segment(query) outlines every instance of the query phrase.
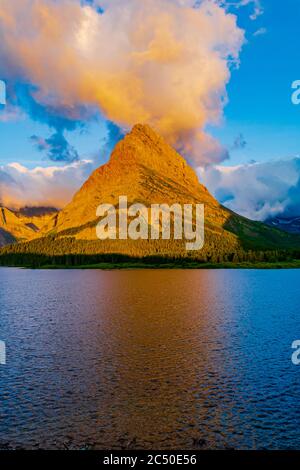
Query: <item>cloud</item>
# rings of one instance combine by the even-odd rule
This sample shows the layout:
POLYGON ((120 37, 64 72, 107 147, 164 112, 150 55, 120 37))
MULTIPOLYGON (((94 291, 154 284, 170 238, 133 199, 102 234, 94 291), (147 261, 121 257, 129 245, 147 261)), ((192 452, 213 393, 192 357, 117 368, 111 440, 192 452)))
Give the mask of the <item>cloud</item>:
POLYGON ((250 19, 254 21, 260 16, 263 15, 264 11, 261 0, 237 0, 233 1, 229 0, 219 0, 219 4, 227 8, 239 9, 242 7, 249 7, 253 8, 251 10, 250 19))
POLYGON ((214 162, 221 162, 230 158, 229 151, 223 146, 215 139, 208 134, 199 131, 196 135, 190 137, 190 139, 186 134, 186 138, 183 144, 178 143, 177 149, 181 154, 185 155, 188 162, 192 165, 199 165, 203 167, 208 166, 214 162))
POLYGON ((93 162, 88 160, 82 160, 65 166, 59 167, 54 166, 45 168, 39 167, 33 169, 29 169, 17 163, 0 166, 0 203, 9 208, 18 208, 26 206, 45 206, 62 208, 70 201, 74 194, 87 178, 90 174, 94 167, 93 162))
POLYGON ((0 122, 9 122, 13 121, 15 122, 24 119, 25 115, 21 108, 12 105, 8 105, 2 108, 0 105, 0 122))
POLYGON ((267 33, 267 29, 263 27, 261 28, 260 28, 252 34, 254 35, 252 36, 256 36, 254 37, 265 35, 267 33))
POLYGON ((253 11, 251 15, 250 14, 250 19, 254 21, 255 20, 264 13, 264 9, 263 9, 261 0, 240 0, 240 6, 245 6, 250 5, 253 7, 253 11))
MULTIPOLYGON (((250 17, 250 19, 255 20, 264 13, 264 11, 260 0, 253 0, 254 7, 254 11, 250 17)), ((247 1, 248 0, 244 0, 244 3, 246 3, 247 1)), ((248 1, 249 4, 251 2, 249 1, 248 1)))
POLYGON ((79 156, 75 148, 68 143, 62 132, 56 132, 47 139, 34 135, 31 136, 31 140, 39 151, 45 151, 47 156, 51 161, 56 162, 65 162, 72 163, 75 161, 79 160, 79 156))
POLYGON ((49 123, 57 132, 92 116, 96 107, 106 119, 125 131, 138 122, 147 123, 153 126, 173 145, 198 164, 222 161, 227 156, 226 151, 207 134, 205 129, 208 124, 217 124, 222 118, 223 108, 227 101, 226 86, 230 78, 231 68, 238 65, 240 52, 244 39, 244 32, 236 25, 236 17, 230 14, 215 1, 204 0, 199 3, 188 0, 107 0, 84 3, 74 0, 0 0, 0 73, 17 95, 22 95, 22 106, 37 119, 44 120, 48 115, 49 123))
POLYGON ((295 158, 288 160, 281 160, 262 163, 254 163, 232 167, 217 166, 204 169, 199 169, 199 175, 200 179, 216 197, 220 202, 232 210, 249 218, 255 220, 264 220, 282 214, 290 216, 300 216, 300 158, 295 158))

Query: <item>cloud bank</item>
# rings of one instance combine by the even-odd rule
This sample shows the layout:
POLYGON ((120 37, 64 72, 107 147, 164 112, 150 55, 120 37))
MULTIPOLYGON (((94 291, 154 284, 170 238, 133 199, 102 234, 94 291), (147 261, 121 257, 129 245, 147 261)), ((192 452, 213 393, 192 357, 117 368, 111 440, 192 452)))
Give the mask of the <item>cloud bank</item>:
POLYGON ((26 206, 46 206, 60 208, 64 207, 72 198, 74 194, 87 178, 93 169, 93 163, 87 160, 83 160, 64 166, 58 167, 54 166, 45 168, 39 167, 31 170, 17 163, 0 166, 0 203, 5 206, 11 208, 18 208, 26 206))
MULTIPOLYGON (((251 219, 263 221, 273 217, 282 215, 290 217, 295 216, 300 216, 300 157, 295 158, 261 163, 254 163, 232 167, 217 166, 198 169, 199 179, 223 205, 234 211, 251 219)), ((17 163, 0 166, 0 203, 7 207, 18 208, 25 206, 53 206, 61 209, 71 200, 74 194, 85 181, 95 167, 95 162, 88 160, 82 160, 63 166, 54 166, 46 168, 39 167, 31 170, 17 163)))
POLYGON ((293 216, 300 216, 300 158, 292 158, 294 159, 274 161, 263 163, 255 163, 233 167, 216 166, 205 169, 198 169, 200 179, 208 188, 220 202, 232 210, 251 219, 263 221, 278 215, 293 216))
POLYGON ((235 16, 228 13, 217 1, 203 0, 197 7, 192 0, 107 0, 83 3, 78 0, 0 0, 0 74, 6 79, 12 94, 22 95, 21 106, 30 108, 35 117, 42 120, 46 112, 53 119, 48 122, 57 131, 64 128, 65 122, 54 122, 57 116, 70 122, 88 118, 89 110, 97 109, 105 118, 125 130, 139 122, 150 124, 160 132, 169 142, 195 163, 204 165, 221 161, 229 155, 205 130, 206 124, 216 124, 222 117, 223 108, 226 101, 226 85, 229 81, 231 68, 238 63, 239 55, 244 39, 244 32, 237 27, 235 16))

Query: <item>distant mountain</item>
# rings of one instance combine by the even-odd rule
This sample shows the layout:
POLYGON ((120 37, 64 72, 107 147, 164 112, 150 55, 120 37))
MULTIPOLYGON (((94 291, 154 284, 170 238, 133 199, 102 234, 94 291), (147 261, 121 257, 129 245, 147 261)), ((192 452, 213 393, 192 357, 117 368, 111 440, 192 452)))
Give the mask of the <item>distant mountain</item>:
POLYGON ((37 238, 29 243, 18 244, 15 248, 9 248, 1 251, 6 255, 10 253, 24 253, 41 256, 54 257, 69 255, 91 255, 112 254, 143 258, 150 256, 192 258, 217 262, 233 258, 244 259, 249 251, 263 251, 293 249, 300 248, 300 237, 290 235, 261 223, 251 221, 232 212, 218 203, 203 185, 199 183, 196 173, 178 153, 147 125, 136 125, 133 129, 115 148, 108 163, 95 171, 76 194, 71 202, 62 211, 48 219, 39 236, 47 233, 47 238, 37 238), (186 252, 185 241, 177 240, 115 240, 99 241, 96 236, 96 226, 99 220, 96 216, 97 207, 104 202, 118 206, 119 196, 127 196, 129 205, 136 202, 142 203, 148 207, 152 204, 200 203, 205 205, 205 246, 201 252, 186 252))
POLYGON ((28 217, 41 217, 49 215, 51 216, 55 215, 58 211, 58 209, 53 207, 48 207, 40 206, 36 207, 26 206, 16 211, 17 214, 28 217))
POLYGON ((280 216, 273 218, 266 221, 266 225, 267 224, 271 227, 279 229, 288 233, 296 234, 300 234, 300 217, 289 217, 280 216))
POLYGON ((16 211, 11 210, 4 207, 0 207, 0 247, 10 243, 26 241, 45 235, 48 230, 47 225, 56 213, 56 210, 51 208, 26 208, 16 211))

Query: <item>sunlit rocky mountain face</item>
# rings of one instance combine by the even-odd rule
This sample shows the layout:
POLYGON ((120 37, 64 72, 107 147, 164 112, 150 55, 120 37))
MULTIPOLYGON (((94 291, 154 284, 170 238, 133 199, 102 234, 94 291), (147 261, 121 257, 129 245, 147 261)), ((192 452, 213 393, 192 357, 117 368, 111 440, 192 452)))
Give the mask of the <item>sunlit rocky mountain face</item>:
POLYGON ((4 207, 0 207, 0 246, 3 246, 7 244, 31 240, 38 237, 45 235, 49 229, 47 224, 53 219, 53 217, 57 212, 57 210, 53 208, 43 208, 45 207, 34 208, 26 207, 17 211, 8 209, 4 207))
POLYGON ((71 202, 60 212, 50 211, 38 214, 31 211, 15 213, 5 208, 1 208, 0 231, 1 245, 17 242, 25 242, 5 249, 5 253, 13 252, 55 256, 70 254, 99 254, 116 253, 140 258, 149 256, 190 257, 218 262, 238 254, 251 250, 275 250, 300 247, 299 238, 285 233, 258 222, 253 222, 232 212, 221 205, 217 201, 199 181, 195 172, 180 155, 147 125, 136 125, 128 135, 116 145, 108 163, 100 167, 95 171, 74 196, 71 202), (112 204, 117 208, 120 196, 128 196, 128 205, 139 202, 149 207, 153 204, 205 204, 205 245, 201 253, 188 253, 183 240, 110 240, 102 241, 97 239, 96 228, 99 219, 96 215, 97 207, 101 204, 112 204))

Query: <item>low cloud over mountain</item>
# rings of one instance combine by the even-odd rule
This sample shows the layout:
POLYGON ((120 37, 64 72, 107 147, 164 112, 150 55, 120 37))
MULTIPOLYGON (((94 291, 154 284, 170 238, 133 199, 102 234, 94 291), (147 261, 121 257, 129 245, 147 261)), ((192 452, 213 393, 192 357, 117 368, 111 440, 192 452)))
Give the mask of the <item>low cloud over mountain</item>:
MULTIPOLYGON (((254 163, 232 167, 217 166, 204 169, 198 168, 199 179, 212 193, 220 202, 232 210, 251 219, 263 221, 279 215, 290 217, 300 216, 300 158, 261 163, 254 163)), ((5 206, 17 208, 27 205, 32 206, 52 206, 60 208, 70 201, 73 195, 87 178, 95 167, 95 162, 88 160, 83 160, 60 167, 56 167, 28 169, 21 165, 16 163, 0 167, 0 202, 5 206)))
POLYGON ((0 166, 0 204, 10 208, 18 208, 26 206, 48 206, 60 208, 70 201, 74 194, 90 174, 93 168, 93 162, 86 160, 82 160, 71 164, 59 167, 54 166, 45 168, 39 167, 33 169, 29 169, 17 163, 0 166))
POLYGON ((265 220, 275 216, 284 214, 291 217, 300 215, 300 158, 293 158, 288 160, 281 160, 262 163, 254 163, 232 167, 217 166, 198 171, 201 180, 221 203, 236 212, 254 220, 265 220))

